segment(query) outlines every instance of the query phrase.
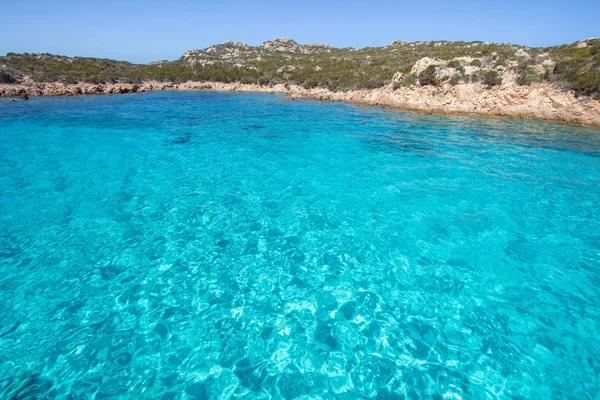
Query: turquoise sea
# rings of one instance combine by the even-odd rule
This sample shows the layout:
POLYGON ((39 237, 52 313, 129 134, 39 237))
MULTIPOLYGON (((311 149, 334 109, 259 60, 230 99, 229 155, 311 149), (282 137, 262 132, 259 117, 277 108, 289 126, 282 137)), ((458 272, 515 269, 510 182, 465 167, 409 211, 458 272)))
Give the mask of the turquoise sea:
POLYGON ((42 98, 0 104, 0 399, 72 398, 229 399, 600 399, 600 129, 521 120, 433 116, 337 103, 284 102, 276 95, 197 92, 164 92, 139 95, 42 98))

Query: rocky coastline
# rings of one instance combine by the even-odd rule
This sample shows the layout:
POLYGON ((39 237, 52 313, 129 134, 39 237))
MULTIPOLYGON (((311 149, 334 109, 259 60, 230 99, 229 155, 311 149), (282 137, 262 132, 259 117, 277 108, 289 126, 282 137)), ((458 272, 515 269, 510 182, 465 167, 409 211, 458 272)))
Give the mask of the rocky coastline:
POLYGON ((0 97, 45 96, 70 96, 100 94, 122 94, 169 90, 206 90, 230 92, 255 92, 288 94, 287 100, 339 101, 364 105, 381 106, 439 114, 474 114, 486 116, 500 116, 564 122, 592 126, 600 126, 600 101, 589 98, 581 97, 548 83, 535 83, 528 86, 521 86, 509 83, 491 87, 478 83, 452 85, 412 87, 396 87, 393 83, 387 86, 375 89, 337 91, 321 88, 307 89, 301 86, 288 84, 272 85, 190 81, 182 83, 156 82, 150 81, 139 84, 98 84, 80 83, 76 84, 23 82, 18 84, 0 84, 0 97))

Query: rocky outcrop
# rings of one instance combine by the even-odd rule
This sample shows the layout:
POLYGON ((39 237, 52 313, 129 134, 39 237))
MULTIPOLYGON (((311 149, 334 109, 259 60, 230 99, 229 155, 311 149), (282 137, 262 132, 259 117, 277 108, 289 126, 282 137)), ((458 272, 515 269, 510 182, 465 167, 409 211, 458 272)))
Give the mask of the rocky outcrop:
MULTIPOLYGON (((190 82, 183 83, 147 82, 140 85, 128 84, 108 84, 104 85, 84 84, 71 85, 56 83, 0 84, 0 96, 20 96, 24 95, 37 96, 68 96, 92 94, 111 94, 138 93, 157 90, 202 90, 260 92, 290 94, 289 100, 297 100, 342 101, 367 105, 386 106, 432 113, 450 114, 459 113, 530 118, 600 126, 600 101, 587 98, 577 98, 573 92, 567 92, 548 83, 535 83, 529 86, 519 86, 510 81, 497 87, 489 87, 479 83, 460 84, 453 86, 445 83, 439 87, 428 86, 420 87, 389 87, 367 90, 333 91, 321 88, 308 89, 295 85, 286 85, 264 86, 253 84, 210 82, 190 82)), ((401 73, 396 78, 401 79, 401 73)))
POLYGON ((519 49, 515 54, 516 57, 519 58, 527 60, 531 59, 531 56, 523 49, 519 49))
POLYGON ((297 50, 301 47, 298 43, 291 39, 287 38, 279 38, 275 39, 269 40, 261 44, 260 47, 267 50, 279 52, 292 52, 297 50))
POLYGON ((141 85, 135 84, 124 84, 120 83, 112 84, 94 84, 82 83, 74 84, 52 83, 33 83, 11 84, 0 84, 0 96, 8 97, 13 96, 19 96, 25 94, 32 96, 70 96, 100 94, 116 94, 139 93, 155 90, 166 90, 174 87, 175 85, 171 83, 155 82, 148 82, 141 85))
MULTIPOLYGON (((279 58, 281 57, 289 59, 293 57, 305 55, 310 55, 329 54, 335 49, 327 44, 300 44, 293 40, 288 38, 269 39, 258 46, 251 46, 242 42, 227 41, 217 45, 213 45, 203 49, 190 50, 183 53, 182 58, 185 64, 191 66, 199 64, 203 66, 208 65, 232 65, 238 68, 252 69, 257 70, 255 63, 259 63, 271 57, 279 58)), ((350 48, 345 50, 352 51, 350 48)))
POLYGON ((571 92, 566 92, 546 83, 533 84, 529 86, 507 85, 491 88, 479 83, 471 84, 447 85, 437 88, 429 86, 408 88, 402 87, 395 90, 388 88, 342 92, 333 92, 321 89, 301 90, 291 96, 295 99, 310 99, 326 101, 344 101, 361 104, 387 106, 433 113, 449 114, 456 113, 514 117, 566 122, 600 127, 600 101, 578 98, 571 92))
POLYGON ((153 61, 148 63, 148 65, 152 65, 161 66, 168 64, 169 64, 169 61, 167 60, 156 60, 158 61, 153 61))
POLYGON ((446 63, 446 62, 442 60, 437 59, 428 57, 424 57, 416 62, 413 67, 411 71, 411 73, 417 75, 419 74, 426 69, 431 65, 438 66, 447 64, 446 63))
POLYGON ((241 49, 246 50, 250 49, 250 46, 247 44, 243 42, 227 41, 226 41, 222 43, 222 46, 226 47, 237 48, 241 49))

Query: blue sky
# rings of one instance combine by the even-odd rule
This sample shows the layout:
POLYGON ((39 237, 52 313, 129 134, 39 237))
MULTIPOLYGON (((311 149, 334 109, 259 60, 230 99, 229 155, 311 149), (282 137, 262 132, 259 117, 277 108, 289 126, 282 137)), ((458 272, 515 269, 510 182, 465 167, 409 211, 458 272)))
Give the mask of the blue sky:
POLYGON ((162 59, 176 60, 184 50, 200 48, 227 40, 243 41, 255 45, 274 37, 290 37, 301 43, 328 43, 332 45, 360 47, 385 45, 396 39, 409 41, 426 40, 477 40, 514 43, 532 46, 545 46, 572 42, 594 36, 600 36, 600 0, 496 1, 449 1, 433 0, 419 1, 349 0, 345 1, 333 0, 275 1, 271 0, 247 1, 215 0, 210 1, 154 0, 102 0, 1 0, 0 55, 9 52, 45 52, 74 56, 93 56, 140 62, 162 59))

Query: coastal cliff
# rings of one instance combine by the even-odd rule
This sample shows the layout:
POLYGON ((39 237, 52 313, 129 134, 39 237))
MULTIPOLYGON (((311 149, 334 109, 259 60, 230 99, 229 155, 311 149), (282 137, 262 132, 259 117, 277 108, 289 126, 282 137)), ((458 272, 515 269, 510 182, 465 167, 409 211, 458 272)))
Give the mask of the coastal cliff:
POLYGON ((10 54, 0 58, 0 96, 60 96, 137 93, 160 90, 207 90, 264 92, 289 94, 289 100, 301 99, 327 101, 343 101, 361 104, 385 106, 435 113, 471 113, 483 115, 521 117, 600 126, 600 39, 593 38, 568 45, 540 48, 482 42, 422 42, 408 43, 397 41, 385 47, 357 49, 339 49, 324 45, 300 45, 291 39, 274 39, 255 47, 239 42, 227 42, 200 50, 187 51, 175 62, 162 61, 146 64, 134 64, 111 60, 57 56, 46 54, 10 54))

